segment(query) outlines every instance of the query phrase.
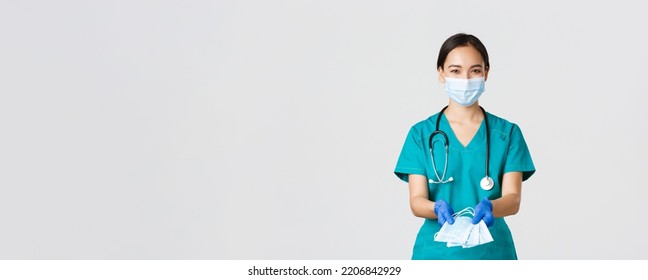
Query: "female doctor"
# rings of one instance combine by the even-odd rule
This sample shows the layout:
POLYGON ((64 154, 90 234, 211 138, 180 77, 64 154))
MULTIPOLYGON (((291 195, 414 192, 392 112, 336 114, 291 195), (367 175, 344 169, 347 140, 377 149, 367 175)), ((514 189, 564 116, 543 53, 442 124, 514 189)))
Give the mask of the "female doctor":
POLYGON ((412 259, 518 259, 511 233, 503 217, 516 214, 520 208, 522 183, 534 174, 535 168, 525 140, 520 129, 517 125, 484 110, 477 100, 484 91, 490 68, 489 58, 485 47, 479 39, 472 35, 460 33, 449 37, 441 46, 437 62, 438 78, 449 97, 449 104, 437 113, 417 123, 410 128, 394 171, 399 178, 409 184, 409 202, 413 214, 424 219, 413 247, 412 259), (473 224, 484 222, 493 238, 492 242, 468 248, 460 246, 448 247, 446 243, 434 241, 434 236, 445 223, 454 224, 453 213, 468 207, 474 208, 473 224))

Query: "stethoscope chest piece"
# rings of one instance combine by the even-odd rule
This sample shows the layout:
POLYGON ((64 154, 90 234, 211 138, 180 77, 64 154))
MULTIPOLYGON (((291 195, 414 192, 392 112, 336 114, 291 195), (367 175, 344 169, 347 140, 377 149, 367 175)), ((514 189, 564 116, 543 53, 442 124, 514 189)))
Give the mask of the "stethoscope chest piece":
POLYGON ((494 183, 493 179, 488 176, 485 176, 480 182, 480 187, 484 190, 490 190, 494 187, 494 183))

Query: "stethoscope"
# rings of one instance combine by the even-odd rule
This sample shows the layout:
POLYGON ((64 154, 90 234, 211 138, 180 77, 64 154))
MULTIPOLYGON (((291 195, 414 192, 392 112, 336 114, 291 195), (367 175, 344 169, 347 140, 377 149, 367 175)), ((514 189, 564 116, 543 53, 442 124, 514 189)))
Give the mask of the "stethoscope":
MULTIPOLYGON (((452 177, 445 179, 448 163, 449 147, 449 142, 447 134, 439 129, 440 120, 444 112, 447 108, 446 105, 439 113, 436 122, 436 129, 429 138, 429 145, 432 164, 433 168, 437 181, 432 180, 434 179, 429 179, 429 183, 436 184, 443 184, 454 181, 452 177), (438 134, 442 135, 445 142, 444 144, 445 150, 445 164, 442 176, 439 176, 435 163, 433 149, 433 145, 434 141, 441 141, 432 139, 438 134)), ((494 187, 494 183, 493 179, 489 176, 489 172, 490 132, 486 113, 484 109, 480 106, 483 113, 486 131, 486 174, 484 178, 480 181, 480 185, 482 189, 486 190, 490 190, 494 187)))

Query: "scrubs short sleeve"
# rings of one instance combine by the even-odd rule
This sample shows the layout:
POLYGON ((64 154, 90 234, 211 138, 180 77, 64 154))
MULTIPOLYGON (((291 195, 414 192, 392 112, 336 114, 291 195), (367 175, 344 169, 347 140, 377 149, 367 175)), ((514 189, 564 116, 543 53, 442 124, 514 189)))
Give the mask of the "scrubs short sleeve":
POLYGON ((511 172, 522 172, 522 180, 524 181, 531 177, 535 172, 535 167, 528 148, 520 128, 514 124, 513 125, 510 137, 510 141, 504 169, 504 173, 511 172))
POLYGON ((399 157, 394 173, 403 181, 408 182, 408 174, 416 174, 426 176, 425 167, 425 146, 421 139, 425 138, 420 136, 421 132, 415 127, 412 127, 407 136, 399 157))

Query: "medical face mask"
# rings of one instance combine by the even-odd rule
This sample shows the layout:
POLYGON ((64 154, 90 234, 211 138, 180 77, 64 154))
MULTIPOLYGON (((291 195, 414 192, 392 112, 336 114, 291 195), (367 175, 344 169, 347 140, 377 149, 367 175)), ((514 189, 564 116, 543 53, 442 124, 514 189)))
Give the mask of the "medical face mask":
POLYGON ((474 216, 474 209, 469 207, 454 214, 455 222, 451 225, 446 222, 438 232, 434 236, 434 240, 438 242, 445 242, 447 247, 461 246, 463 248, 469 248, 488 243, 493 241, 492 235, 483 220, 474 226, 472 223, 472 216, 474 216))
POLYGON ((485 81, 484 77, 473 78, 471 79, 451 78, 445 77, 445 90, 451 99, 462 106, 467 107, 473 105, 478 99, 485 89, 485 81))

